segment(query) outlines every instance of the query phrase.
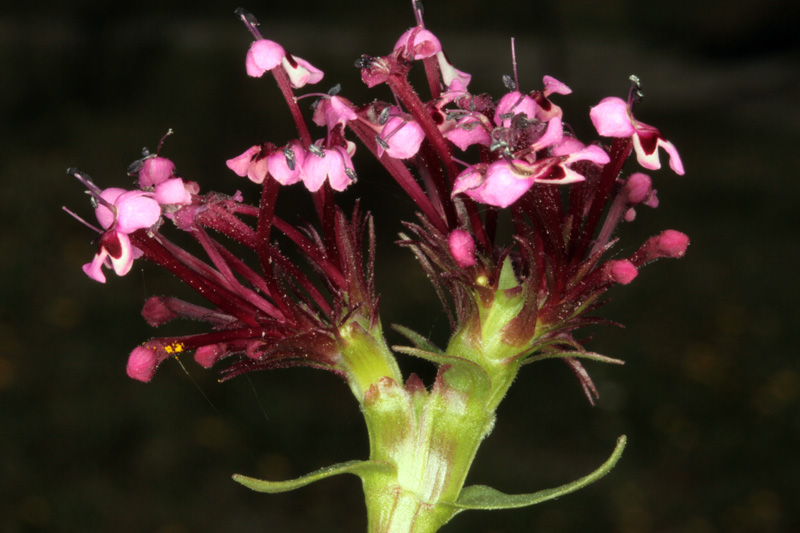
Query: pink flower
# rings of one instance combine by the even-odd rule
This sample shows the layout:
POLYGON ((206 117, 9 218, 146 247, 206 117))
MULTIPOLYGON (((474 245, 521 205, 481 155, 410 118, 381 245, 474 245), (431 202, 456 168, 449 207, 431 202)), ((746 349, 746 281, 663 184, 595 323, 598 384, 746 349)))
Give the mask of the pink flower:
POLYGON ((153 193, 153 198, 161 205, 183 205, 190 204, 192 200, 191 195, 182 178, 175 177, 162 182, 155 186, 153 193))
POLYGON ((280 64, 286 53, 281 45, 273 41, 265 39, 258 39, 251 44, 246 56, 246 70, 248 75, 252 77, 261 77, 264 73, 273 69, 280 64))
POLYGON ((323 72, 313 66, 305 60, 287 53, 279 43, 265 39, 259 39, 253 42, 246 56, 246 70, 248 75, 252 77, 261 77, 265 72, 270 71, 280 65, 284 68, 290 80, 292 88, 299 88, 309 83, 318 83, 323 77, 323 72))
POLYGON ((352 108, 352 104, 344 98, 337 96, 324 97, 319 100, 314 110, 313 120, 316 125, 325 126, 330 130, 334 129, 338 124, 345 125, 350 121, 357 120, 358 116, 352 108))
POLYGON ((485 146, 490 146, 491 142, 491 137, 482 119, 483 115, 468 115, 458 120, 457 124, 443 135, 464 152, 468 147, 475 144, 479 144, 485 146))
MULTIPOLYGON (((585 180, 582 175, 567 166, 578 161, 588 161, 602 166, 609 162, 609 156, 598 146, 590 145, 572 153, 539 159, 531 163, 523 160, 511 160, 501 159, 490 164, 484 169, 479 165, 471 166, 456 177, 452 195, 462 193, 479 202, 504 208, 512 204, 524 194, 537 182, 556 184, 567 184, 585 180)), ((550 121, 560 123, 559 118, 550 121)))
POLYGON ((286 71, 290 81, 290 85, 295 89, 300 88, 308 84, 315 84, 322 80, 324 73, 312 65, 307 61, 301 58, 288 54, 283 59, 281 63, 286 71))
POLYGON ((674 145, 662 137, 658 129, 638 121, 633 117, 630 105, 620 98, 616 97, 607 97, 590 110, 590 117, 595 127, 600 135, 610 137, 632 137, 634 148, 640 165, 648 169, 657 170, 661 167, 658 155, 658 147, 664 149, 670 157, 669 166, 679 175, 684 175, 684 169, 679 155, 674 145))
POLYGON ((420 26, 416 26, 403 33, 394 46, 395 53, 402 55, 412 60, 417 60, 431 57, 443 50, 440 42, 432 32, 420 26))
POLYGON ((240 155, 226 161, 226 166, 241 177, 246 177, 256 184, 261 184, 266 177, 268 169, 267 162, 267 152, 264 151, 264 145, 256 145, 251 147, 240 155))
POLYGON ((306 157, 303 166, 303 181, 307 189, 312 192, 319 190, 327 178, 333 190, 342 191, 355 180, 350 176, 354 175, 353 165, 349 154, 342 146, 336 146, 329 148, 324 148, 315 143, 306 157))
POLYGON ((95 211, 99 223, 107 230, 100 238, 99 249, 92 262, 84 265, 83 270, 88 276, 104 284, 106 280, 101 267, 113 268, 117 275, 122 276, 130 271, 134 259, 142 253, 132 246, 128 235, 139 229, 151 228, 161 217, 161 207, 151 194, 143 191, 127 191, 116 188, 109 188, 100 193, 100 202, 95 211))
POLYGON ((471 80, 471 75, 455 69, 444 54, 440 41, 433 33, 421 26, 417 26, 408 30, 400 36, 394 48, 394 53, 410 60, 420 60, 435 57, 440 70, 445 87, 449 88, 454 81, 458 81, 465 88, 471 80))

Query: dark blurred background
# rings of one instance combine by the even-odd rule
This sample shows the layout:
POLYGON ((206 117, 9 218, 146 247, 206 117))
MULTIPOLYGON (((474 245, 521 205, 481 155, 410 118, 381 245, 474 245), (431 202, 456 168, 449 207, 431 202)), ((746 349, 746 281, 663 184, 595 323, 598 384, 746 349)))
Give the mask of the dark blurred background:
MULTIPOLYGON (((693 240, 685 259, 651 264, 630 286, 617 288, 603 314, 628 327, 596 329, 590 348, 628 361, 624 368, 587 364, 602 393, 597 406, 590 408, 567 367, 555 360, 525 368, 500 410, 496 428, 479 453, 469 483, 487 484, 507 492, 531 492, 580 478, 606 459, 618 434, 628 434, 629 446, 617 469, 597 484, 559 500, 523 510, 463 513, 446 531, 776 532, 800 530, 795 489, 800 481, 800 370, 793 340, 800 317, 797 304, 800 89, 797 3, 762 0, 647 2, 630 0, 535 2, 427 1, 426 19, 457 67, 473 74, 472 90, 501 94, 501 74, 510 73, 509 37, 516 37, 521 87, 531 91, 547 73, 567 83, 575 94, 556 99, 577 131, 592 135, 587 109, 606 95, 625 96, 631 72, 642 78, 646 98, 636 117, 660 128, 681 152, 688 175, 653 172, 662 206, 640 210, 636 222, 623 228, 623 249, 631 251, 648 236, 670 227, 688 233, 693 240)), ((252 494, 229 479, 236 472, 280 480, 367 454, 366 434, 356 403, 338 377, 304 369, 273 371, 218 384, 215 375, 186 359, 186 370, 169 360, 147 386, 124 376, 128 351, 154 334, 138 314, 145 296, 184 293, 175 279, 140 261, 126 278, 110 277, 105 287, 87 278, 79 269, 94 254, 93 233, 60 210, 63 204, 88 217, 92 213, 80 185, 64 174, 67 166, 79 166, 104 187, 130 185, 125 167, 173 127, 162 154, 176 161, 180 175, 200 182, 203 190, 258 192, 225 168, 224 161, 263 139, 281 143, 291 136, 289 116, 270 81, 247 79, 242 65, 250 37, 232 13, 239 2, 168 1, 19 3, 0 12, 0 187, 0 280, 0 531, 150 532, 363 531, 366 523, 359 479, 344 475, 283 495, 252 494)), ((384 55, 414 19, 406 1, 258 2, 245 6, 260 17, 264 34, 327 72, 319 91, 339 82, 352 101, 371 99, 351 62, 361 54, 384 55)), ((447 322, 409 253, 392 245, 399 223, 414 207, 362 154, 358 162, 361 181, 342 196, 360 196, 377 215, 380 234, 378 276, 385 324, 399 322, 444 341, 447 322)), ((296 190, 281 198, 285 215, 308 210, 304 195, 296 190)), ((194 332, 192 324, 172 324, 159 334, 194 332)), ((404 358, 401 364, 430 378, 430 370, 404 358)))

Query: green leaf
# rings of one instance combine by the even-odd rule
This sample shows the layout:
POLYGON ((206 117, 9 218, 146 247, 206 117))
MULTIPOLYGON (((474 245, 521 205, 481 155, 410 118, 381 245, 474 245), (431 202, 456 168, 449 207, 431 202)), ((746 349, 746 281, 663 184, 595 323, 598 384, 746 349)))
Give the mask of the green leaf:
POLYGON ((443 354, 444 352, 432 343, 424 336, 404 326, 396 324, 392 324, 392 329, 402 334, 414 344, 416 348, 429 352, 439 354, 443 354))
POLYGON ((301 488, 312 483, 338 474, 351 473, 363 478, 364 475, 375 474, 390 474, 394 472, 394 468, 386 463, 374 461, 364 461, 354 460, 329 466, 295 479, 283 481, 267 481, 236 474, 232 476, 233 480, 254 491, 266 493, 277 493, 289 491, 301 488))
POLYGON ((618 438, 616 447, 611 456, 602 466, 590 474, 575 481, 556 488, 543 490, 532 494, 509 495, 496 490, 488 486, 478 485, 463 488, 457 501, 452 506, 460 510, 493 510, 525 507, 563 496, 582 488, 605 476, 615 465, 621 456, 626 443, 626 435, 618 438))

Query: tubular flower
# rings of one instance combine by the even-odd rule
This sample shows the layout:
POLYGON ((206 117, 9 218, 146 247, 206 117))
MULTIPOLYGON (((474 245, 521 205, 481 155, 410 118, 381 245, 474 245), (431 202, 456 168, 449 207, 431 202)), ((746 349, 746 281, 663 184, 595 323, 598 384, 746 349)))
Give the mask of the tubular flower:
POLYGON ((100 202, 94 212, 101 226, 107 230, 101 236, 99 249, 92 262, 83 266, 83 271, 93 279, 105 284, 106 279, 101 269, 102 265, 113 269, 117 275, 122 276, 129 272, 133 263, 133 259, 139 255, 139 251, 131 245, 129 234, 137 230, 149 228, 157 223, 161 215, 161 209, 158 202, 147 193, 142 191, 127 191, 116 188, 107 188, 99 196, 100 202))
POLYGON ((632 113, 632 105, 617 97, 607 97, 590 110, 590 116, 599 134, 608 137, 631 137, 639 164, 648 169, 653 170, 661 169, 658 154, 658 148, 664 149, 669 156, 669 164, 673 171, 680 175, 684 175, 684 168, 677 150, 672 143, 663 138, 659 130, 636 120, 632 113))
POLYGON ((319 83, 325 74, 305 60, 287 53, 282 46, 273 41, 261 38, 253 42, 247 54, 245 63, 247 74, 252 77, 262 77, 266 71, 271 71, 280 65, 285 69, 293 88, 300 88, 308 84, 319 83))

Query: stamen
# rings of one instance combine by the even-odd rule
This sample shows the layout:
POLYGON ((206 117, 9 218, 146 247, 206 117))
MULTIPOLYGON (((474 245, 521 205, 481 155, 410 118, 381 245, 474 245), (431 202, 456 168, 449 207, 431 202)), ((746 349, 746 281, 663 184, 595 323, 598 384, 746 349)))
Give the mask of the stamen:
POLYGON ((324 158, 324 150, 319 146, 315 144, 310 144, 308 150, 314 155, 321 158, 324 158))
POLYGON ((61 209, 70 215, 78 221, 94 231, 98 233, 103 233, 103 231, 95 226, 89 223, 84 219, 63 205, 61 209))
POLYGON ((243 8, 237 8, 234 13, 240 18, 256 40, 264 39, 257 27, 259 23, 256 17, 251 13, 243 8))
POLYGON ((94 184, 90 176, 74 167, 67 168, 67 173, 74 176, 76 178, 89 190, 85 191, 90 195, 93 207, 96 208, 98 204, 102 205, 114 213, 116 213, 116 208, 101 196, 102 190, 94 184))
POLYGON ((628 98, 628 106, 632 109, 634 105, 635 105, 641 102, 644 96, 641 90, 641 83, 639 79, 636 75, 631 75, 629 78, 631 85, 628 98))
POLYGON ((515 38, 511 37, 511 42, 512 65, 514 76, 514 82, 515 88, 519 86, 518 74, 516 54, 515 43, 515 38))
POLYGON ((294 171, 296 167, 296 157, 294 152, 290 146, 286 146, 283 150, 283 153, 285 157, 287 166, 291 171, 294 171))
POLYGON ((354 64, 355 67, 361 69, 369 68, 372 64, 374 60, 374 57, 367 55, 363 55, 355 61, 354 64))
POLYGON ((378 119, 378 123, 381 125, 385 125, 388 120, 390 117, 390 107, 385 107, 381 112, 379 115, 378 119))
POLYGON ((165 134, 160 141, 157 149, 156 154, 158 156, 166 138, 174 133, 172 129, 170 127, 167 132, 165 134))
POLYGON ((414 12, 416 21, 418 26, 424 27, 423 19, 422 19, 424 11, 423 5, 421 0, 412 0, 412 8, 414 12))

